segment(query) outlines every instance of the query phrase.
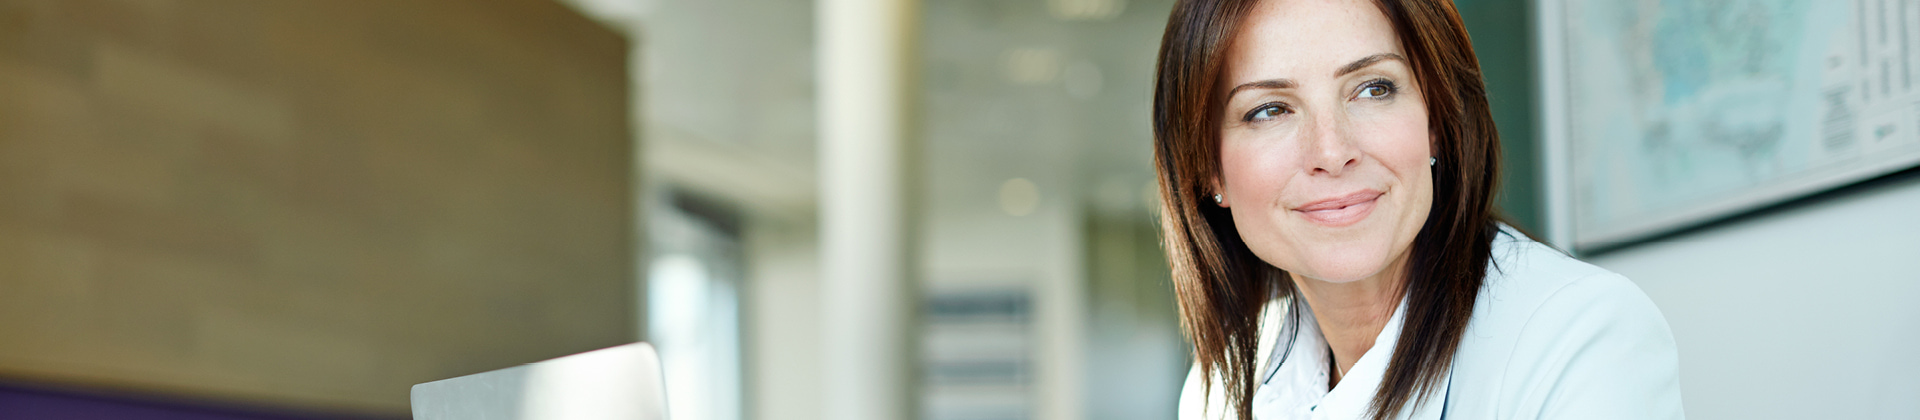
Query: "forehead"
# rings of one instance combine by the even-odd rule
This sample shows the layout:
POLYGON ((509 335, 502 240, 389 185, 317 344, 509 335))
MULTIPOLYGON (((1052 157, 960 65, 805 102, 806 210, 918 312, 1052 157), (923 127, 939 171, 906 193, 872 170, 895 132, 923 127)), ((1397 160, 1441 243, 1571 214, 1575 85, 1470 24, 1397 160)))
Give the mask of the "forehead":
POLYGON ((1229 47, 1226 78, 1230 84, 1273 78, 1291 78, 1303 81, 1318 77, 1329 77, 1340 66, 1374 54, 1389 52, 1404 55, 1392 26, 1373 0, 1261 0, 1242 22, 1229 47))

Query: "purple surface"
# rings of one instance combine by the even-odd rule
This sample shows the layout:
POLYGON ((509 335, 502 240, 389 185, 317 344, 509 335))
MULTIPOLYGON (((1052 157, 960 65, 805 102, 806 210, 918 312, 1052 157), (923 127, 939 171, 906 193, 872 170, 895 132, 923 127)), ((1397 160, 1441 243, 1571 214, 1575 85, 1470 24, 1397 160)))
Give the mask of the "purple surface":
POLYGON ((365 419, 365 417, 341 416, 225 406, 211 403, 169 400, 158 397, 37 388, 8 384, 0 384, 0 420, 255 420, 310 420, 333 419, 365 419))

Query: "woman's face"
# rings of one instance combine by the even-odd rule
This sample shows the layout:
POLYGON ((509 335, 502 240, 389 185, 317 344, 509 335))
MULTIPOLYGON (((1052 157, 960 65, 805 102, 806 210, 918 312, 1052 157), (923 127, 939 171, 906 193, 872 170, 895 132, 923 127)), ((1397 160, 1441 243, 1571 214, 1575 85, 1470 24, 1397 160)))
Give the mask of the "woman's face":
POLYGON ((1227 94, 1220 141, 1221 176, 1215 180, 1241 236, 1258 258, 1298 276, 1329 282, 1348 282, 1382 276, 1389 267, 1402 267, 1413 240, 1427 217, 1432 203, 1431 140, 1424 101, 1392 26, 1371 0, 1268 0, 1259 2, 1230 43, 1222 87, 1227 94))

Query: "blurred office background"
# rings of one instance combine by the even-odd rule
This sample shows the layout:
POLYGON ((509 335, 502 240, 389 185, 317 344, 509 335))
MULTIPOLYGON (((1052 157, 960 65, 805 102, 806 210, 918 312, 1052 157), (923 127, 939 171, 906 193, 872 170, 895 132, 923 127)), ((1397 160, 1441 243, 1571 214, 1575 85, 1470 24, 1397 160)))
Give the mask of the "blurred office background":
MULTIPOLYGON (((0 418, 302 419, 407 417, 409 386, 644 339, 661 348, 674 418, 725 420, 925 419, 1171 419, 1188 362, 1155 224, 1148 110, 1155 50, 1172 0, 337 0, 0 0, 0 418)), ((1663 309, 1678 339, 1690 418, 1920 418, 1920 304, 1920 177, 1910 170, 1587 256, 1634 279, 1663 309)), ((1533 0, 1456 0, 1479 52, 1506 151, 1503 209, 1527 229, 1548 230, 1543 176, 1533 0)))

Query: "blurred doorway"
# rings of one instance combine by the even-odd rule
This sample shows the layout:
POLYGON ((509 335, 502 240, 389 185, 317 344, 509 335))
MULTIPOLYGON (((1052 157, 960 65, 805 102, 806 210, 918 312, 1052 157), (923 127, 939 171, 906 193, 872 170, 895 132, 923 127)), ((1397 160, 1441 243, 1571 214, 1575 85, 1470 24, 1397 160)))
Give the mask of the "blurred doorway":
POLYGON ((741 286, 744 270, 738 215, 722 204, 680 191, 668 191, 651 206, 649 230, 652 256, 649 265, 647 303, 648 340, 659 349, 667 382, 669 411, 674 419, 740 420, 742 416, 741 286))

